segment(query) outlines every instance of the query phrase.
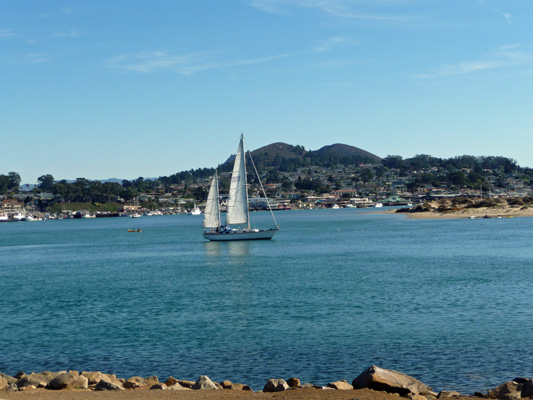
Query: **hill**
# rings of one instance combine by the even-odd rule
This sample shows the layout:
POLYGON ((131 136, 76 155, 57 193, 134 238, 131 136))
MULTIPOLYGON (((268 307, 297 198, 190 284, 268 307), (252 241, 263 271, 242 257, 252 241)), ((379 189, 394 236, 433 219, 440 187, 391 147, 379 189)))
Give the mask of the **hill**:
POLYGON ((338 158, 359 156, 365 158, 367 158, 375 162, 380 162, 381 158, 371 153, 353 146, 342 144, 332 144, 334 145, 325 146, 314 152, 323 156, 333 156, 338 158))
MULTIPOLYGON (((353 146, 342 144, 336 144, 325 146, 318 150, 314 151, 308 151, 302 146, 295 146, 280 142, 276 142, 252 151, 252 155, 257 165, 262 168, 279 168, 280 171, 292 171, 298 168, 314 165, 315 166, 331 166, 339 164, 352 165, 356 165, 362 163, 381 163, 381 158, 371 153, 353 146)), ((230 171, 235 156, 231 156, 223 165, 218 168, 224 171, 230 171)))

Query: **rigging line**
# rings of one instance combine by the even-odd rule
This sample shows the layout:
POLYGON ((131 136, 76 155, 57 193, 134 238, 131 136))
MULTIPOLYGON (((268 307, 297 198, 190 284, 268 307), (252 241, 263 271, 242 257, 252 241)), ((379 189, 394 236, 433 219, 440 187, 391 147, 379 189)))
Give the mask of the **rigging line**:
MULTIPOLYGON (((276 228, 279 228, 272 209, 261 180, 254 162, 250 150, 247 150, 248 154, 255 172, 259 182, 262 191, 267 203, 267 205, 274 221, 276 228)), ((246 148, 248 148, 247 142, 246 144, 246 148)), ((243 139, 244 141, 244 136, 243 139)))

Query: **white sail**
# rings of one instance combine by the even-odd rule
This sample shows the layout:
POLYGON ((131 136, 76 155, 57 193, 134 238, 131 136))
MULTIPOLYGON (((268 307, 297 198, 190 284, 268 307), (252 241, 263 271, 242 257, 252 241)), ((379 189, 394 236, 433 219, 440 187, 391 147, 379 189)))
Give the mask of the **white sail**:
POLYGON ((226 223, 227 225, 236 224, 249 224, 248 199, 246 177, 245 155, 244 152, 243 135, 241 137, 235 161, 230 185, 229 198, 227 206, 226 223))
POLYGON ((218 178, 216 170, 211 183, 204 213, 203 228, 216 228, 220 226, 220 214, 219 199, 218 182, 218 178))

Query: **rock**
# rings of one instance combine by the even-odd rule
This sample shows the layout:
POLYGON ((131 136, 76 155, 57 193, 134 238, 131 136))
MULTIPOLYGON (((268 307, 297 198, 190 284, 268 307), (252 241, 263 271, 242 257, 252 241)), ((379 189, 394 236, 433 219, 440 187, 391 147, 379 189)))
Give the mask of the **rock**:
POLYGON ((164 382, 168 387, 170 387, 174 385, 174 384, 179 383, 179 380, 171 376, 164 382))
POLYGON ((192 381, 184 380, 179 380, 178 383, 185 388, 187 388, 192 389, 196 382, 192 381))
POLYGON ((93 385, 97 384, 100 380, 104 379, 104 374, 98 371, 85 371, 81 373, 81 376, 87 377, 89 385, 93 385))
POLYGON ((438 396, 437 397, 438 399, 454 397, 459 396, 461 396, 461 394, 455 391, 444 391, 446 390, 439 392, 438 396))
POLYGON ((2 376, 0 376, 0 390, 4 390, 8 388, 7 387, 11 386, 10 385, 7 380, 7 379, 2 376))
POLYGON ((144 379, 145 384, 149 387, 150 387, 158 383, 160 383, 157 376, 153 375, 155 376, 151 376, 144 379))
POLYGON ((429 400, 426 397, 419 394, 409 394, 408 397, 409 399, 414 400, 429 400))
POLYGON ((326 386, 337 390, 353 390, 353 386, 349 384, 346 380, 341 380, 343 381, 337 381, 330 383, 326 386))
MULTIPOLYGON (((531 379, 525 379, 525 381, 520 383, 523 383, 523 389, 522 387, 521 397, 524 398, 529 397, 533 397, 533 380, 531 379)), ((517 379, 514 380, 517 381, 517 379)))
POLYGON ((199 378, 195 383, 192 388, 192 389, 197 390, 214 390, 218 389, 217 385, 208 377, 203 375, 199 377, 199 378))
POLYGON ((301 388, 309 388, 322 389, 322 386, 313 384, 311 383, 305 383, 300 385, 301 388))
POLYGON ((34 389, 38 388, 34 385, 30 385, 23 387, 19 387, 18 390, 20 391, 22 391, 34 389))
POLYGON ((78 373, 74 371, 62 373, 54 378, 49 382, 47 387, 54 390, 77 388, 88 389, 88 380, 86 377, 78 375, 78 373))
POLYGON ((397 371, 380 368, 376 366, 371 366, 361 373, 358 377, 353 380, 352 384, 355 389, 367 388, 379 391, 384 391, 390 393, 397 393, 403 396, 410 394, 419 394, 422 392, 432 392, 432 389, 418 380, 412 377, 397 371))
POLYGON ((112 382, 105 379, 102 379, 95 387, 95 391, 108 391, 121 390, 125 390, 121 383, 119 382, 112 382))
POLYGON ((223 380, 225 381, 220 382, 220 386, 221 385, 223 389, 231 389, 232 385, 232 382, 228 380, 223 380))
POLYGON ((288 389, 289 389, 289 387, 286 381, 282 379, 270 379, 265 385, 263 389, 263 392, 275 392, 284 391, 288 389))
POLYGON ((45 371, 40 373, 36 373, 32 372, 29 376, 25 374, 18 380, 17 385, 20 389, 21 388, 29 386, 42 387, 46 387, 52 379, 59 375, 61 373, 54 373, 47 371, 45 371))
POLYGON ((291 377, 286 381, 289 387, 294 388, 299 388, 301 385, 301 383, 299 379, 294 377, 291 377))
POLYGON ((168 390, 168 386, 164 383, 156 383, 151 386, 150 385, 150 390, 168 390))
POLYGON ((152 386, 157 382, 155 382, 151 385, 147 385, 144 378, 137 376, 133 377, 131 377, 123 383, 123 387, 127 389, 134 389, 147 386, 152 386))
POLYGON ((178 382, 173 385, 169 386, 167 385, 169 390, 191 390, 193 389, 187 388, 186 388, 181 385, 178 382))
POLYGON ((524 384, 513 381, 509 381, 504 383, 489 391, 488 396, 492 398, 496 398, 504 400, 513 399, 517 399, 521 398, 521 395, 524 384))
POLYGON ((7 382, 8 385, 12 385, 17 383, 17 378, 11 376, 6 374, 4 374, 0 372, 0 380, 3 379, 7 382))

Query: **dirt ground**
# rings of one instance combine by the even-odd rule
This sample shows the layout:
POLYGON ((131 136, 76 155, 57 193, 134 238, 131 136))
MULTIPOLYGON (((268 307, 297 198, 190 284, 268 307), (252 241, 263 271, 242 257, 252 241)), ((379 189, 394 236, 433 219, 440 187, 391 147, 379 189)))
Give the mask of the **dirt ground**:
MULTIPOLYGON (((34 389, 18 392, 0 392, 0 400, 89 400, 93 399, 98 400, 157 399, 216 400, 344 400, 398 400, 402 398, 397 395, 365 389, 353 390, 328 390, 308 388, 304 389, 293 389, 282 392, 272 393, 254 392, 235 390, 207 390, 171 391, 140 389, 120 391, 106 391, 68 390, 57 391, 42 389, 34 389)), ((465 400, 472 397, 453 397, 454 400, 465 400)))

